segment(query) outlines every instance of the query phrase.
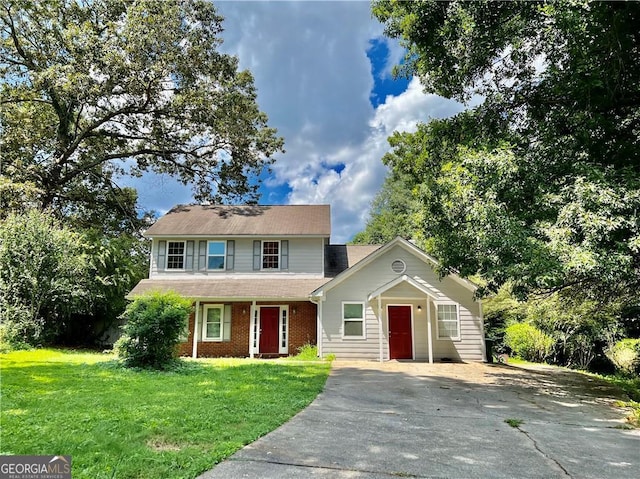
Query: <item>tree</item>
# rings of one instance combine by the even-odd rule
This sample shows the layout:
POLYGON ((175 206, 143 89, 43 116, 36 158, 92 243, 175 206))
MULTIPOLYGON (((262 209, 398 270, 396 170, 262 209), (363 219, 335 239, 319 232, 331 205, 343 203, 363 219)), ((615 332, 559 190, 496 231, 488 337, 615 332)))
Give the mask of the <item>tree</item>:
POLYGON ((86 252, 87 246, 80 235, 62 226, 52 215, 34 209, 24 214, 12 214, 0 223, 0 312, 2 319, 3 335, 9 343, 36 345, 49 343, 56 340, 67 328, 74 315, 88 311, 91 303, 91 268, 86 252))
POLYGON ((273 161, 273 156, 284 144, 267 125, 267 116, 258 109, 252 75, 247 71, 238 71, 238 58, 218 52, 223 19, 208 0, 169 2, 157 0, 7 0, 0 10, 0 70, 2 174, 14 185, 32 185, 42 207, 53 207, 58 213, 109 201, 117 207, 115 180, 124 175, 139 176, 148 171, 172 175, 185 184, 193 184, 195 199, 256 201, 258 185, 254 177, 273 161))
POLYGON ((432 253, 442 261, 442 274, 456 269, 464 275, 481 274, 487 281, 485 292, 496 291, 508 281, 521 298, 532 292, 552 292, 571 288, 572 292, 605 304, 612 297, 624 297, 631 305, 640 302, 640 61, 639 4, 635 2, 400 2, 381 0, 373 3, 373 12, 385 25, 387 34, 402 41, 408 54, 396 73, 419 76, 427 92, 465 101, 475 96, 481 104, 451 118, 420 125, 416 133, 395 134, 389 139, 393 150, 383 160, 396 171, 408 174, 418 189, 424 209, 423 230, 432 253))
POLYGON ((357 233, 352 240, 352 244, 384 244, 392 240, 397 236, 417 240, 418 226, 420 219, 420 205, 415 196, 414 191, 406 185, 411 181, 397 174, 389 173, 381 189, 377 194, 371 204, 369 217, 364 231, 357 233))

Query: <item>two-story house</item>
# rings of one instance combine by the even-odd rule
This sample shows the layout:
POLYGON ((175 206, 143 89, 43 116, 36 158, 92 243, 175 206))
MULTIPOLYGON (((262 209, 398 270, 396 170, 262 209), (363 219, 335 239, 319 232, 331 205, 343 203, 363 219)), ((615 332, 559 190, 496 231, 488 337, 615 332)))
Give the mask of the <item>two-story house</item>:
POLYGON ((189 205, 174 207, 144 233, 152 241, 149 279, 142 280, 130 293, 129 298, 151 290, 173 290, 194 300, 194 311, 189 322, 189 336, 181 346, 181 354, 196 357, 235 356, 265 357, 294 354, 305 343, 317 344, 321 357, 333 352, 337 358, 366 359, 484 360, 484 344, 480 303, 474 299, 475 286, 454 274, 440 279, 433 268, 435 261, 414 245, 400 238, 382 246, 331 245, 330 207, 325 205, 255 206, 215 206, 189 205))

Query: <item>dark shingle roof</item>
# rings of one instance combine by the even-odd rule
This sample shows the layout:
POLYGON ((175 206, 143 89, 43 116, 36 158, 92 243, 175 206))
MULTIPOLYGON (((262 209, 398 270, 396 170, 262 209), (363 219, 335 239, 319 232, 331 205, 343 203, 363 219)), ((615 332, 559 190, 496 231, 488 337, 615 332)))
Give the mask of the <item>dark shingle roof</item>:
POLYGON ((331 278, 354 265, 381 247, 381 245, 327 245, 325 251, 325 276, 331 278))
POLYGON ((257 205, 253 206, 189 205, 179 205, 170 210, 145 232, 145 236, 182 235, 220 235, 225 236, 266 235, 275 236, 304 235, 329 237, 331 232, 330 215, 330 205, 283 205, 275 206, 257 205))

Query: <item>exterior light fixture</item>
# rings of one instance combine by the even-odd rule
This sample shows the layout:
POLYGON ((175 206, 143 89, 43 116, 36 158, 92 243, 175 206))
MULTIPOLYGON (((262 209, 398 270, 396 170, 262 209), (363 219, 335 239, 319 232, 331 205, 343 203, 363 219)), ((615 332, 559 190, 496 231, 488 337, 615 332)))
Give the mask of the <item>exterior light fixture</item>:
POLYGON ((417 308, 418 312, 421 312, 422 310, 422 309, 421 305, 418 305, 417 308))

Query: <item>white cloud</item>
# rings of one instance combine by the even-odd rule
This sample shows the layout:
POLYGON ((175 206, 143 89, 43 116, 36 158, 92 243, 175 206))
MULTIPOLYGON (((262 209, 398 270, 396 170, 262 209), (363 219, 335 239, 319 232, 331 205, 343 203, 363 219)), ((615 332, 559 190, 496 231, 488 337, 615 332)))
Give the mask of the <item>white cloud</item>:
POLYGON ((280 179, 287 182, 294 189, 289 196, 290 202, 295 204, 316 203, 328 203, 332 204, 333 224, 333 242, 347 242, 355 233, 363 229, 367 218, 370 203, 380 187, 386 174, 386 168, 381 161, 382 156, 390 149, 386 139, 395 131, 415 131, 418 122, 437 117, 448 116, 462 109, 458 103, 422 93, 422 87, 417 79, 413 79, 405 92, 397 96, 390 96, 374 112, 368 123, 363 129, 366 133, 364 140, 354 145, 339 145, 326 153, 326 165, 344 164, 345 168, 339 175, 327 165, 322 171, 318 172, 319 163, 314 162, 312 154, 305 157, 310 164, 307 170, 292 172, 286 171, 280 172, 280 179))
MULTIPOLYGON (((385 102, 375 110, 368 99, 374 84, 367 52, 370 40, 381 38, 383 27, 371 15, 369 2, 222 2, 216 4, 224 18, 223 51, 239 56, 241 68, 250 69, 255 79, 260 107, 269 117, 269 125, 276 127, 285 140, 286 153, 278 156, 268 186, 288 185, 291 190, 287 201, 296 204, 330 203, 332 207, 333 242, 345 242, 364 227, 370 203, 384 180, 386 168, 380 160, 388 148, 387 137, 394 131, 413 131, 418 121, 447 116, 461 110, 460 104, 437 97, 423 94, 419 82, 414 79, 403 94, 387 97, 385 102)), ((176 203, 190 201, 189 189, 151 174, 143 180, 149 187, 141 187, 140 200, 149 208, 166 210, 176 203)), ((396 42, 389 42, 389 69, 403 55, 396 42)), ((262 201, 272 202, 268 194, 262 201)))

